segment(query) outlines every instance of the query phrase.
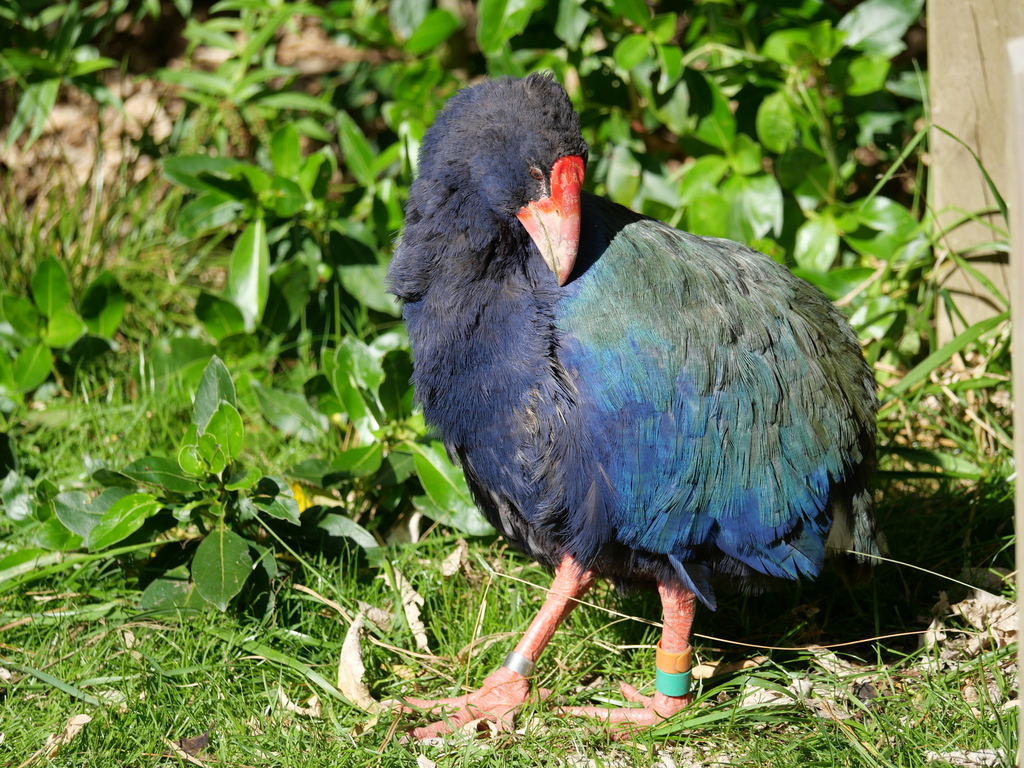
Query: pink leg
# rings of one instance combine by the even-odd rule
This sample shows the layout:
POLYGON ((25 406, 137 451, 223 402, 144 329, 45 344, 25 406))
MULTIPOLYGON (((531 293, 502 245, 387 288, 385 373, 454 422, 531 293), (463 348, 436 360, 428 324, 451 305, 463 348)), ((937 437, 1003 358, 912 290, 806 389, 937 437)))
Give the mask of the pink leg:
MULTIPOLYGON (((426 710, 431 713, 444 713, 446 718, 431 725, 414 729, 411 734, 416 740, 444 734, 473 720, 483 718, 501 723, 505 727, 511 726, 513 712, 527 700, 530 688, 528 678, 521 673, 503 666, 487 677, 477 691, 459 697, 435 700, 403 699, 404 711, 426 710)), ((594 574, 582 571, 573 559, 566 556, 555 570, 555 577, 544 604, 515 648, 515 652, 529 665, 535 663, 560 624, 576 606, 577 602, 593 583, 594 574)))
MULTIPOLYGON (((652 697, 643 696, 634 687, 620 682, 621 691, 627 700, 644 706, 633 708, 578 707, 564 709, 565 713, 598 718, 612 724, 626 723, 641 726, 653 726, 687 706, 692 700, 692 694, 672 696, 658 692, 652 697)), ((695 594, 674 583, 660 583, 658 587, 663 606, 664 616, 661 649, 668 654, 682 654, 690 649, 689 641, 695 609, 695 594)))

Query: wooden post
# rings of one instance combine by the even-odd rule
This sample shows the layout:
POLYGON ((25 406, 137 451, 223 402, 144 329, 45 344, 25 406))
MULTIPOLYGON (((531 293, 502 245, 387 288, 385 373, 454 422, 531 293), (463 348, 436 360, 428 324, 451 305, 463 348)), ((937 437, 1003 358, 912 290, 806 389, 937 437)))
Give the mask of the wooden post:
MULTIPOLYGON (((1007 190, 1011 228, 1011 253, 1010 262, 1012 281, 1012 331, 1014 344, 1013 377, 1014 390, 1017 395, 1014 412, 1014 432, 1015 454, 1018 459, 1018 476, 1016 481, 1015 512, 1017 585, 1021 579, 1020 568, 1024 560, 1024 484, 1020 478, 1019 463, 1024 454, 1024 409, 1021 398, 1024 388, 1024 365, 1020 353, 1024 335, 1024 37, 1017 37, 1006 44, 1010 88, 1006 115, 1008 167, 1012 181, 1007 190)), ((1024 645, 1020 645, 1018 653, 1019 686, 1024 685, 1024 645)), ((1024 597, 1018 588, 1018 616, 1024 615, 1024 597)), ((1024 709, 1019 716, 1019 733, 1024 729, 1024 709)), ((1017 765, 1024 765, 1021 759, 1024 755, 1019 746, 1017 765)))
MULTIPOLYGON (((1005 196, 1011 178, 1005 159, 1008 127, 1002 118, 1009 99, 1009 75, 1005 57, 1005 42, 1024 33, 1024 0, 928 0, 927 21, 930 95, 932 123, 949 131, 976 153, 1001 194, 1005 196)), ((940 226, 947 227, 966 214, 995 209, 995 201, 972 155, 962 144, 935 129, 930 136, 930 201, 940 226)), ((949 292, 970 325, 1001 311, 980 284, 957 268, 943 272, 942 284, 949 292)), ((998 239, 990 227, 1007 228, 1000 215, 985 215, 982 223, 969 223, 953 230, 942 241, 942 246, 958 253, 965 253, 998 239)), ((983 249, 972 257, 972 265, 983 273, 1005 297, 1009 292, 1009 271, 1006 254, 983 249)), ((953 327, 945 310, 939 307, 937 321, 940 345, 964 329, 958 323, 953 327)))

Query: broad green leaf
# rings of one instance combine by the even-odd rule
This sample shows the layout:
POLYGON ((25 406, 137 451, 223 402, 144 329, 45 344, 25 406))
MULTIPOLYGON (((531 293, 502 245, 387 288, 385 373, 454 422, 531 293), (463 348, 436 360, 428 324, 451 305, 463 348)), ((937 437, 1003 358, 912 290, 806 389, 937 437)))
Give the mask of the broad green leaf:
POLYGON ((307 459, 289 468, 285 473, 287 477, 303 481, 308 484, 320 487, 326 486, 325 475, 327 475, 330 469, 330 463, 326 460, 322 458, 307 459))
POLYGON ((386 414, 393 420, 402 420, 411 415, 413 410, 414 394, 411 379, 413 368, 410 354, 405 350, 395 350, 388 353, 382 360, 382 368, 384 372, 384 378, 379 389, 379 397, 386 414))
MULTIPOLYGON (((704 85, 701 96, 702 103, 699 107, 699 112, 702 116, 694 132, 694 136, 709 145, 726 152, 733 143, 736 133, 736 120, 730 109, 728 101, 714 81, 707 77, 702 77, 704 85)), ((695 94, 691 92, 691 98, 695 98, 695 94)))
POLYGON ((322 199, 326 191, 326 183, 332 172, 332 165, 328 155, 320 151, 306 157, 299 175, 298 182, 300 187, 306 194, 315 199, 322 199))
POLYGON ((179 448, 177 456, 177 461, 178 465, 185 474, 194 478, 203 478, 209 475, 210 469, 208 465, 201 457, 197 443, 184 443, 179 448))
POLYGON ((224 488, 229 491, 236 490, 248 490, 252 488, 260 478, 251 470, 247 469, 243 469, 230 476, 224 484, 224 488))
MULTIPOLYGON (((36 82, 29 82, 22 92, 14 115, 7 129, 7 148, 12 146, 27 126, 31 125, 30 135, 21 150, 26 153, 42 133, 46 122, 55 104, 61 82, 61 77, 50 77, 36 82)), ((9 54, 10 48, 4 51, 5 56, 9 54)))
POLYGON ((688 208, 687 215, 687 229, 694 234, 715 237, 725 237, 728 231, 731 206, 730 202, 718 191, 712 190, 697 197, 688 208))
POLYGON ((629 21, 646 29, 651 23, 651 13, 647 3, 642 0, 605 0, 605 4, 617 15, 629 20, 629 21))
POLYGON ((638 34, 631 34, 622 38, 616 46, 614 52, 614 60, 619 67, 627 72, 637 66, 643 61, 650 57, 651 43, 646 35, 638 34))
POLYGON ((423 21, 409 38, 404 45, 405 50, 414 55, 421 55, 432 51, 449 38, 462 26, 462 22, 447 10, 436 8, 431 10, 423 21))
POLYGON ((214 157, 202 154, 193 155, 178 155, 167 158, 163 163, 164 174, 174 183, 197 192, 212 190, 217 191, 201 178, 203 174, 214 175, 223 174, 229 169, 237 165, 238 161, 229 157, 214 157))
POLYGON ((22 474, 14 470, 9 470, 0 486, 0 501, 3 505, 3 511, 10 520, 17 521, 25 520, 32 516, 35 506, 31 483, 22 474))
POLYGON ((796 267, 792 271, 796 275, 816 286, 824 292, 830 300, 836 301, 844 297, 856 288, 863 285, 868 278, 875 274, 875 270, 868 267, 859 267, 843 269, 832 269, 824 273, 796 267))
POLYGON ((794 260, 802 268, 819 272, 827 272, 838 256, 839 236, 835 221, 830 214, 824 214, 809 219, 801 225, 796 234, 794 253, 794 260))
POLYGON ((298 132, 292 123, 286 122, 275 130, 270 139, 270 159, 275 172, 282 177, 293 179, 298 176, 302 161, 300 140, 298 132))
POLYGON ((303 210, 306 205, 306 196, 302 189, 296 181, 279 176, 274 176, 271 187, 268 193, 275 213, 282 218, 288 218, 294 216, 303 210))
POLYGON ((220 358, 214 355, 206 365, 197 388, 193 410, 193 422, 200 432, 205 428, 213 414, 219 407, 222 401, 236 407, 236 399, 235 388, 230 373, 220 358))
POLYGON ((463 532, 473 535, 488 535, 494 531, 476 507, 461 470, 451 463, 442 444, 436 441, 429 445, 407 442, 407 446, 412 450, 417 474, 431 504, 417 505, 423 512, 436 521, 454 527, 463 532))
POLYGON ((843 32, 834 30, 831 21, 823 20, 808 27, 807 31, 810 51, 818 62, 829 63, 842 49, 845 36, 843 32))
POLYGON ((778 235, 782 228, 783 208, 783 195, 777 181, 773 176, 766 174, 749 177, 734 175, 722 186, 722 192, 728 200, 732 196, 730 209, 729 230, 734 239, 740 239, 747 241, 764 237, 770 233, 778 235))
MULTIPOLYGON (((211 435, 223 449, 229 459, 237 459, 241 452, 244 429, 242 419, 235 407, 226 402, 221 402, 219 406, 210 419, 204 430, 204 436, 211 435)), ((221 471, 214 468, 215 472, 221 471)))
POLYGON ((29 340, 38 339, 40 331, 40 316, 35 306, 29 299, 4 293, 0 299, 0 312, 16 333, 29 340))
POLYGON ((30 540, 33 545, 53 551, 60 551, 65 552, 81 548, 83 541, 82 537, 70 531, 55 517, 49 517, 31 530, 30 540))
POLYGON ((237 534, 229 530, 218 528, 211 532, 197 548, 191 567, 193 580, 197 590, 202 597, 222 611, 226 611, 230 600, 240 592, 252 569, 252 560, 250 555, 248 542, 237 534))
POLYGON ((254 486, 251 497, 253 504, 262 511, 277 519, 284 520, 296 525, 300 524, 300 510, 294 492, 291 487, 283 478, 266 476, 261 478, 254 486))
POLYGON ((677 27, 678 17, 677 13, 672 12, 668 13, 664 13, 654 16, 648 28, 652 35, 654 41, 660 45, 668 44, 675 36, 677 27))
POLYGON ((248 185, 253 193, 254 191, 257 195, 270 189, 272 180, 272 174, 257 166, 247 163, 240 162, 228 169, 228 175, 233 178, 243 179, 248 185))
POLYGON ((239 237, 233 250, 230 261, 226 293, 243 315, 247 332, 253 333, 266 305, 269 285, 269 250, 266 234, 266 223, 261 217, 249 224, 239 237))
MULTIPOLYGON (((70 78, 79 78, 92 73, 105 69, 116 67, 119 63, 113 59, 105 57, 99 57, 94 59, 82 60, 76 60, 69 62, 66 75, 70 78)), ((82 51, 81 47, 76 51, 82 51)))
POLYGON ((109 271, 103 270, 90 284, 83 297, 81 306, 82 318, 91 334, 108 339, 113 337, 122 321, 125 310, 125 295, 118 282, 109 271))
POLYGON ((613 150, 609 160, 607 174, 605 183, 608 197, 621 205, 630 206, 640 187, 642 167, 627 147, 618 144, 613 150))
POLYGON ((345 336, 333 351, 325 350, 322 359, 323 369, 338 395, 342 395, 349 385, 366 390, 376 396, 384 375, 380 354, 365 343, 352 336, 345 336))
POLYGON ((52 354, 49 348, 43 343, 38 343, 22 349, 15 359, 12 368, 14 384, 20 392, 26 393, 35 389, 47 379, 52 369, 52 354))
POLYGON ((46 323, 45 331, 42 337, 43 341, 48 347, 56 349, 67 347, 87 332, 87 328, 84 322, 76 313, 67 309, 59 309, 49 316, 46 323))
POLYGON ((478 20, 477 31, 477 39, 481 49, 486 56, 493 57, 501 53, 507 41, 524 30, 538 4, 536 0, 481 0, 477 5, 478 20))
POLYGON ((380 545, 371 533, 347 516, 335 513, 328 513, 317 523, 317 527, 329 536, 350 538, 359 546, 369 553, 374 550, 380 550, 380 545))
POLYGON ((224 448, 212 434, 203 434, 199 436, 197 444, 198 455, 209 469, 210 473, 218 475, 227 467, 228 458, 224 448))
POLYGON ((721 180, 729 168, 729 163, 724 156, 711 154, 703 156, 691 164, 683 177, 680 188, 680 203, 685 205, 699 199, 705 194, 716 190, 721 180))
POLYGON ((859 253, 870 255, 882 260, 891 261, 901 252, 902 247, 918 233, 919 225, 913 215, 903 206, 891 199, 877 196, 857 210, 857 219, 862 226, 845 235, 845 241, 859 253))
POLYGON ((885 86, 890 67, 888 59, 880 57, 859 56, 848 65, 844 84, 847 95, 852 96, 864 96, 882 90, 885 86))
POLYGON ((83 492, 71 491, 58 494, 53 501, 55 515, 67 529, 87 540, 92 530, 114 503, 131 494, 128 489, 121 487, 111 487, 106 489, 92 500, 83 492))
POLYGON ((961 455, 956 455, 943 451, 933 451, 917 448, 903 447, 891 444, 883 448, 883 453, 896 455, 909 462, 920 464, 925 464, 943 469, 949 476, 954 477, 972 479, 980 479, 983 473, 978 464, 961 455))
POLYGON ((312 442, 329 429, 327 417, 313 409, 303 395, 285 390, 268 388, 253 381, 252 388, 260 408, 267 420, 286 435, 294 435, 304 442, 312 442))
POLYGON ((188 240, 210 231, 222 228, 237 220, 246 206, 233 197, 219 191, 205 191, 197 197, 191 200, 183 206, 178 217, 177 228, 180 235, 188 240))
MULTIPOLYGON (((5 397, 17 389, 14 379, 12 361, 7 354, 0 354, 0 397, 5 397)), ((0 447, 7 437, 8 436, 0 436, 0 447)), ((4 470, 4 464, 0 460, 0 471, 4 470)), ((0 457, 4 453, 0 451, 0 457)))
POLYGON ((336 114, 336 108, 322 99, 311 95, 295 91, 282 91, 261 96, 254 100, 262 106, 276 110, 302 110, 320 113, 330 116, 336 114))
POLYGON ((374 310, 396 317, 401 316, 401 308, 394 298, 386 292, 386 281, 387 265, 376 263, 374 264, 342 264, 337 267, 337 273, 345 290, 361 304, 374 310))
POLYGON ((660 73, 658 84, 658 92, 664 94, 673 86, 677 84, 683 73, 683 53, 679 46, 674 44, 663 44, 657 46, 657 56, 660 73))
POLYGON ((849 318, 849 322, 861 339, 872 339, 876 340, 884 338, 896 320, 897 316, 901 311, 894 300, 886 294, 869 298, 861 303, 849 318))
POLYGON ((135 493, 123 497, 114 502, 90 531, 88 538, 88 549, 95 551, 116 544, 129 536, 140 528, 147 519, 158 512, 163 507, 163 503, 149 493, 135 493))
POLYGON ((904 50, 903 38, 908 29, 920 16, 924 0, 865 0, 852 8, 839 22, 838 29, 846 33, 844 42, 847 46, 883 57, 890 58, 904 50))
POLYGON ((339 112, 338 119, 338 136, 342 151, 344 164, 359 183, 367 187, 373 186, 375 179, 375 174, 373 170, 374 152, 362 131, 352 118, 346 112, 339 112))
POLYGON ((195 311, 196 316, 213 338, 219 341, 228 336, 245 332, 245 322, 241 311, 232 303, 212 294, 201 292, 197 301, 195 311))
POLYGON ((163 610, 176 612, 180 610, 195 609, 203 607, 203 601, 194 586, 185 576, 184 578, 159 578, 150 583, 139 599, 139 610, 146 612, 159 611, 163 610))
POLYGON ((231 79, 219 74, 192 69, 180 70, 160 69, 153 73, 155 77, 166 82, 183 86, 181 93, 186 98, 201 104, 209 103, 214 100, 229 99, 234 95, 236 85, 231 79), (214 99, 201 99, 200 96, 210 96, 214 99))
POLYGON ((41 314, 47 317, 53 316, 56 312, 65 308, 69 301, 70 295, 70 290, 66 274, 61 264, 55 259, 51 257, 41 261, 31 279, 32 293, 35 305, 41 314))
POLYGON ((559 8, 554 30, 556 36, 565 43, 569 49, 574 50, 578 48, 592 16, 584 9, 582 0, 559 0, 559 8))
POLYGON ((343 480, 368 476, 374 473, 380 468, 383 458, 383 446, 380 442, 371 445, 352 448, 337 454, 331 462, 324 478, 328 484, 333 484, 343 480))
POLYGON ((801 28, 792 28, 775 31, 767 37, 760 52, 763 56, 784 66, 791 66, 800 62, 814 58, 811 48, 812 44, 808 30, 801 28))
POLYGON ((158 457, 146 457, 132 462, 122 469, 121 473, 139 482, 158 486, 173 492, 186 493, 195 492, 197 488, 196 482, 191 478, 183 475, 177 462, 168 458, 158 457))
POLYGON ((431 0, 392 0, 388 4, 388 15, 392 26, 399 34, 400 39, 407 39, 422 24, 431 6, 431 0))
POLYGON ((776 91, 765 98, 758 109, 756 119, 756 129, 760 142, 769 150, 776 153, 782 153, 792 145, 796 130, 796 121, 787 97, 783 91, 776 91))
POLYGON ((475 536, 487 536, 494 535, 495 531, 478 509, 461 505, 452 507, 443 507, 436 502, 428 495, 413 497, 414 508, 430 519, 455 529, 466 535, 475 536))
POLYGON ((729 150, 728 157, 732 169, 738 174, 745 176, 758 176, 763 175, 763 156, 760 145, 745 134, 740 133, 736 135, 732 145, 729 150))

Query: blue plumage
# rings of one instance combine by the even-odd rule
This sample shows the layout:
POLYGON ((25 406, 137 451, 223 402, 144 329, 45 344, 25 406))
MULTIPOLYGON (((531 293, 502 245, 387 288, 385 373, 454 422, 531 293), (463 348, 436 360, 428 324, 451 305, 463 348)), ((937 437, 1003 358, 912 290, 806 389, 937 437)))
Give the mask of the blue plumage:
POLYGON ((415 361, 414 382, 426 416, 462 467, 486 517, 520 550, 553 568, 566 556, 625 587, 676 580, 713 608, 715 583, 758 589, 773 580, 816 575, 830 553, 855 576, 867 570, 865 557, 841 556, 844 550, 877 554, 869 481, 874 468, 874 382, 850 328, 824 296, 770 259, 735 243, 689 235, 585 193, 579 203, 579 241, 572 273, 562 286, 525 226, 524 205, 558 192, 553 164, 566 155, 587 159, 576 118, 561 87, 545 77, 497 80, 467 90, 452 99, 425 140, 421 172, 411 191, 403 239, 389 271, 390 289, 402 299, 415 361))

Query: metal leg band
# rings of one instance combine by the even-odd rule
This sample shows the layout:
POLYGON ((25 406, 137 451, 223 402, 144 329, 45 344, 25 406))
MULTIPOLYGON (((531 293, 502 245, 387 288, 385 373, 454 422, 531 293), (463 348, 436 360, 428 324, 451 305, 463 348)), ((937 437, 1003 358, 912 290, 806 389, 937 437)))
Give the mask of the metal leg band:
POLYGON ((523 655, 511 650, 506 657, 502 666, 525 677, 529 677, 533 674, 535 667, 535 663, 523 655))

